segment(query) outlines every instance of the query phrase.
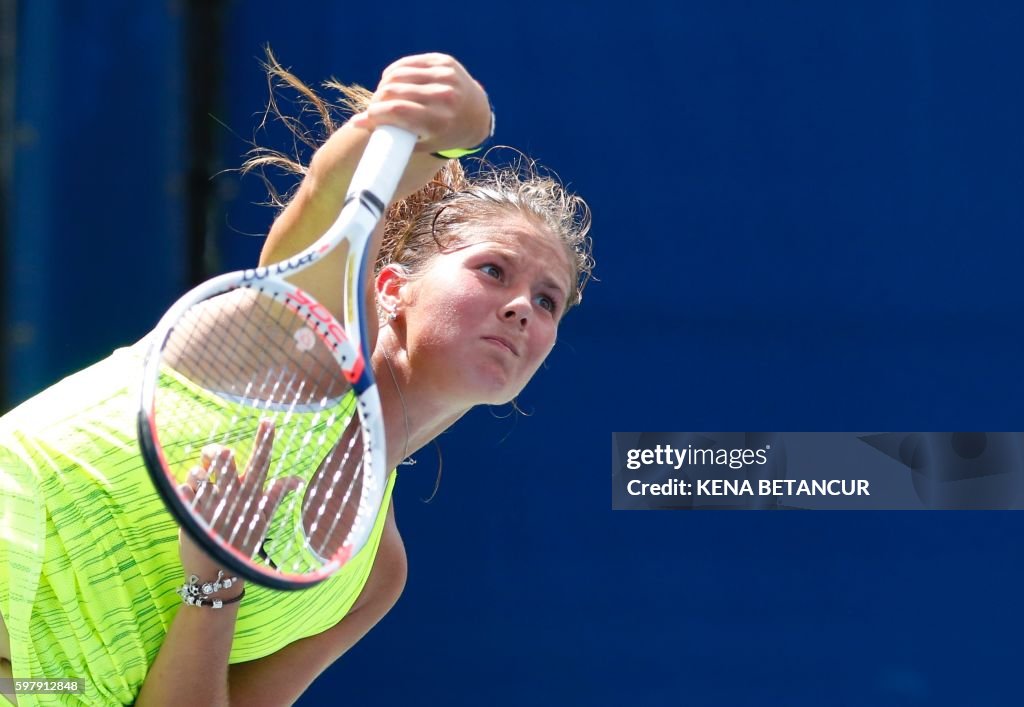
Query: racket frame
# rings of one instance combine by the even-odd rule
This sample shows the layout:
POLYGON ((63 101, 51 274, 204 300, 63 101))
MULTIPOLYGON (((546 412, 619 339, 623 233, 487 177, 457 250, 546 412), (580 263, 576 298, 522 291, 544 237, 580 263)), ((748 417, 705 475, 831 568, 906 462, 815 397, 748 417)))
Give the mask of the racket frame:
POLYGON ((357 411, 363 431, 363 497, 369 495, 369 506, 379 511, 387 484, 386 445, 381 405, 372 370, 366 314, 366 279, 374 266, 365 255, 374 229, 383 217, 415 145, 416 136, 395 126, 381 126, 371 134, 367 147, 355 171, 343 206, 335 222, 316 242, 290 258, 269 265, 219 275, 196 286, 176 301, 157 324, 144 365, 137 430, 142 457, 160 496, 181 526, 211 557, 244 578, 274 589, 292 590, 310 587, 329 577, 362 548, 372 530, 375 519, 359 524, 359 532, 337 551, 327 564, 315 571, 301 574, 266 571, 210 530, 208 524, 196 515, 181 497, 161 447, 154 412, 163 346, 184 314, 195 304, 241 288, 269 291, 300 313, 304 311, 317 321, 316 332, 328 346, 355 394, 357 411), (344 242, 349 244, 344 270, 346 274, 345 323, 339 322, 323 304, 283 278, 311 267, 344 242))

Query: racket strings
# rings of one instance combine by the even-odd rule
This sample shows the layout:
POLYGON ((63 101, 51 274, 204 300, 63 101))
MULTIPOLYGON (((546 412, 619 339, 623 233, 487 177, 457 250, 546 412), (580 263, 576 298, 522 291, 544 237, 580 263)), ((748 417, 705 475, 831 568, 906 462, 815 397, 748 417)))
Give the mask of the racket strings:
MULTIPOLYGON (((351 391, 323 333, 312 328, 320 326, 279 298, 249 290, 238 290, 197 304, 183 316, 161 351, 168 380, 159 386, 153 408, 169 472, 180 485, 200 462, 203 448, 215 444, 232 450, 235 460, 268 459, 263 482, 243 493, 245 475, 259 470, 235 468, 237 493, 219 497, 207 510, 208 524, 229 546, 251 550, 267 531, 268 487, 295 476, 304 482, 304 493, 287 493, 273 517, 293 520, 270 527, 279 556, 295 558, 288 564, 274 563, 280 571, 308 569, 310 562, 326 562, 342 547, 353 527, 370 513, 362 493, 364 436, 351 391), (257 433, 262 420, 271 421, 274 432, 265 449, 257 433), (304 549, 316 555, 299 557, 304 549)), ((197 494, 194 504, 197 508, 214 501, 211 493, 197 494)), ((231 478, 229 471, 218 469, 210 476, 231 478)))
POLYGON ((339 524, 347 536, 364 509, 361 505, 353 506, 350 501, 363 477, 362 430, 355 426, 349 426, 344 435, 355 429, 347 443, 343 437, 318 469, 311 491, 303 505, 303 519, 313 510, 312 522, 307 525, 311 547, 322 556, 331 545, 331 539, 336 538, 339 524), (325 516, 331 523, 325 530, 321 529, 321 523, 325 516), (334 454, 341 449, 340 460, 335 464, 334 454), (340 499, 336 492, 343 489, 340 499))
MULTIPOLYGON (((249 313, 239 312, 227 319, 224 340, 231 342, 229 355, 206 357, 204 364, 213 364, 212 370, 220 375, 225 382, 245 381, 247 398, 264 400, 267 405, 286 398, 286 392, 279 389, 284 373, 291 369, 293 382, 301 373, 307 378, 313 377, 320 382, 334 382, 338 367, 324 344, 316 338, 308 346, 319 348, 318 355, 304 357, 300 364, 288 350, 299 348, 294 332, 305 331, 305 320, 276 299, 262 295, 256 301, 262 305, 258 319, 249 313), (251 371, 264 368, 267 376, 262 383, 254 389, 251 371), (281 368, 280 375, 275 376, 275 368, 281 368), (274 386, 268 386, 270 380, 277 380, 274 386)), ((292 395, 296 404, 316 404, 316 397, 311 393, 307 399, 300 401, 300 396, 292 395)), ((190 334, 203 333, 201 327, 193 327, 190 334)), ((226 387, 222 387, 221 394, 235 392, 226 387)), ((191 340, 185 345, 191 349, 197 343, 191 340)), ((248 290, 235 291, 250 294, 248 290)))
MULTIPOLYGON (((265 495, 257 492, 250 494, 235 494, 229 507, 228 498, 223 498, 214 511, 212 522, 215 528, 220 517, 227 511, 228 517, 237 517, 237 521, 226 539, 230 544, 244 547, 251 545, 253 533, 257 530, 258 516, 252 513, 252 505, 255 500, 258 504, 257 513, 261 513, 265 510, 267 499, 265 495), (237 533, 245 528, 245 533, 240 539, 237 533), (244 522, 246 518, 250 519, 247 527, 244 522)), ((289 453, 291 449, 291 440, 284 442, 277 440, 277 446, 281 450, 276 472, 268 468, 267 481, 272 482, 285 477, 287 473, 289 453)), ((274 444, 265 442, 258 438, 256 445, 251 451, 250 458, 263 454, 269 454, 274 444)), ((294 438, 296 431, 294 427, 287 424, 293 410, 291 408, 283 421, 274 424, 290 431, 290 436, 294 438)), ((273 419, 275 417, 267 417, 265 404, 264 414, 260 415, 260 420, 273 419)), ((259 401, 254 401, 253 409, 260 409, 259 401)), ((297 395, 293 400, 293 408, 297 395)), ((315 425, 315 419, 310 422, 315 425)))
MULTIPOLYGON (((350 505, 354 489, 362 474, 361 428, 353 405, 341 423, 342 433, 337 444, 333 445, 314 475, 310 490, 302 504, 301 515, 309 545, 313 552, 321 556, 333 554, 339 543, 335 539, 338 525, 347 530, 343 538, 347 537, 355 521, 350 505), (340 509, 332 513, 328 513, 328 505, 344 478, 349 479, 345 486, 340 509), (321 518, 326 515, 332 520, 327 532, 318 534, 321 518), (314 503, 324 487, 324 481, 327 489, 322 503, 314 503), (333 466, 336 470, 332 477, 328 478, 324 470, 333 466), (354 429, 348 444, 343 446, 344 438, 354 429), (339 465, 333 462, 340 450, 341 458, 339 465), (310 511, 316 509, 313 518, 309 519, 310 511)), ((306 433, 302 445, 309 444, 312 431, 306 433)), ((333 427, 334 412, 327 422, 327 428, 333 427)), ((299 501, 299 495, 290 497, 292 506, 299 501)), ((321 432, 319 443, 323 446, 327 437, 321 432)), ((331 374, 336 376, 336 370, 331 370, 331 374)), ((297 428, 292 428, 293 434, 297 433, 297 428)))

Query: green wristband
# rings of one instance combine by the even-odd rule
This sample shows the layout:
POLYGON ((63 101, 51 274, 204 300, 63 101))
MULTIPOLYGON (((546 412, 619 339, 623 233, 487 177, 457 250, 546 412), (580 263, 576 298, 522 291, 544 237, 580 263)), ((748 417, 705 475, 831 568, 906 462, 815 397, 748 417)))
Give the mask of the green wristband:
POLYGON ((437 158, 446 160, 453 159, 457 159, 465 156, 474 154, 478 152, 482 149, 483 145, 477 147, 468 149, 460 148, 449 149, 432 153, 431 154, 437 158))
POLYGON ((473 148, 456 148, 448 149, 431 153, 435 157, 446 160, 457 159, 480 152, 493 137, 495 132, 495 114, 492 106, 491 112, 490 131, 488 137, 481 143, 473 148))

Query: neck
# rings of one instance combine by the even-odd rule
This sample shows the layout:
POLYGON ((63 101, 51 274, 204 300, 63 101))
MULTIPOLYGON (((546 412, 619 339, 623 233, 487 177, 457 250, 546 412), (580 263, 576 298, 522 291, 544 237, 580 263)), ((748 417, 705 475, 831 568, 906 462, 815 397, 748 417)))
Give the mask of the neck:
POLYGON ((386 440, 388 469, 392 469, 431 441, 449 427, 464 414, 467 410, 453 410, 445 406, 441 396, 424 394, 412 375, 406 351, 400 344, 391 328, 385 327, 380 331, 375 349, 372 356, 372 365, 382 405, 386 440))

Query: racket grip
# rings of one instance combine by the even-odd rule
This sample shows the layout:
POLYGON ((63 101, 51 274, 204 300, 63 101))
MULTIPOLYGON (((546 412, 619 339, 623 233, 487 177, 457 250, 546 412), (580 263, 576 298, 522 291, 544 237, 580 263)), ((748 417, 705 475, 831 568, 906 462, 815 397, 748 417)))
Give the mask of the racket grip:
POLYGON ((362 191, 370 191, 386 205, 391 202, 398 184, 404 172, 418 137, 407 130, 394 126, 378 126, 371 135, 366 148, 353 175, 347 196, 351 197, 362 191))

